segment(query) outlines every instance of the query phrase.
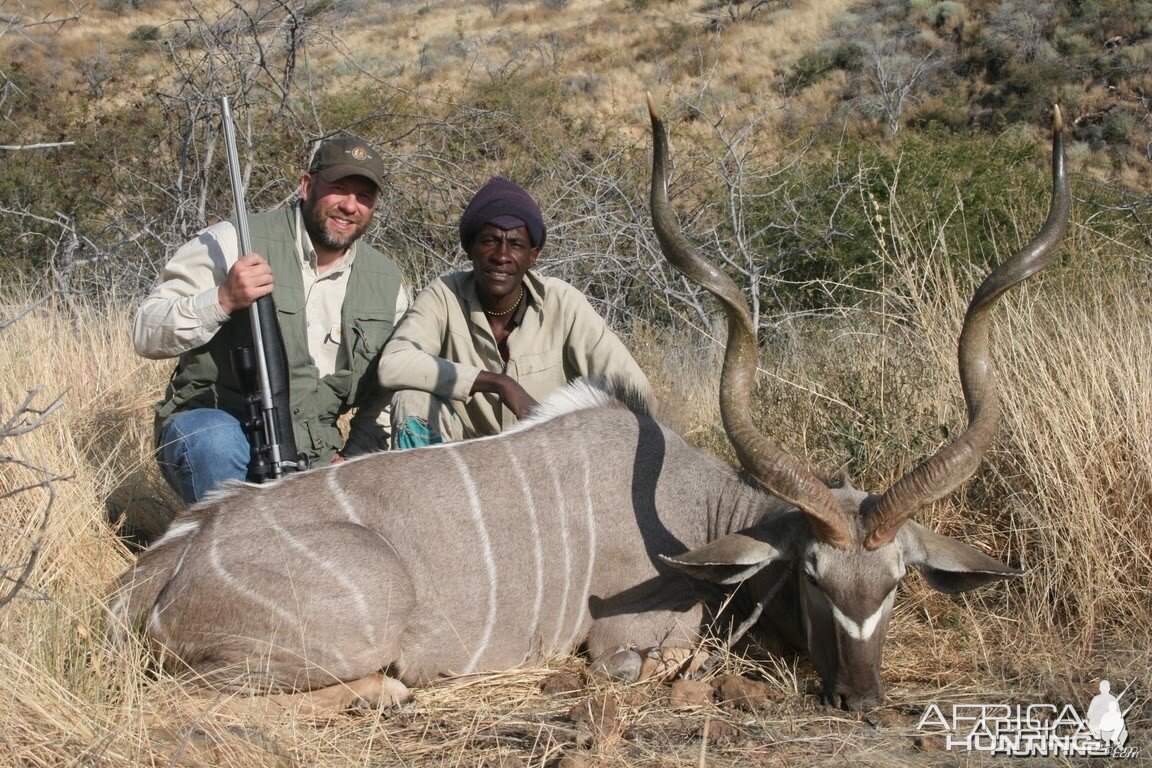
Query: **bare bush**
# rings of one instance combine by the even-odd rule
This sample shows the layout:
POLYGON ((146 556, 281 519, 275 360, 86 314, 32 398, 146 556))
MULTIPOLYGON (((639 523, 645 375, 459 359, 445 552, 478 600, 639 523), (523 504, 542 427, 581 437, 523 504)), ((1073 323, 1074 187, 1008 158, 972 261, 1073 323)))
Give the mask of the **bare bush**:
POLYGON ((891 135, 897 134, 901 129, 904 117, 910 107, 918 103, 922 92, 941 65, 934 51, 919 49, 908 36, 888 37, 876 36, 862 43, 862 65, 854 80, 858 93, 856 102, 861 112, 880 118, 891 135))
POLYGON ((483 4, 489 11, 492 17, 496 18, 506 10, 510 3, 510 0, 483 0, 483 4))
MULTIPOLYGON (((16 510, 29 509, 40 517, 37 523, 22 526, 21 521, 5 516, 5 526, 23 541, 23 550, 12 559, 0 563, 0 609, 28 590, 28 583, 37 562, 56 497, 54 483, 64 479, 48 470, 42 462, 21 457, 15 451, 14 440, 39 428, 63 404, 60 397, 45 405, 38 405, 42 392, 37 388, 27 392, 26 397, 10 410, 0 401, 0 478, 5 478, 0 496, 0 502, 8 504, 18 500, 25 503, 11 506, 16 510), (38 499, 30 503, 23 502, 29 495, 39 493, 38 499)), ((4 332, 34 309, 35 305, 17 311, 13 317, 0 319, 0 332, 4 332)))

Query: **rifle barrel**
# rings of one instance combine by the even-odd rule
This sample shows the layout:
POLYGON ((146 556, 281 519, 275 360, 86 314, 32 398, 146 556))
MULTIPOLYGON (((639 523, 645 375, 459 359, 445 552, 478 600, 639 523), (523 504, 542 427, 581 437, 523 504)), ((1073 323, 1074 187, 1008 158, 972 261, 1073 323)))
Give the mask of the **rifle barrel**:
MULTIPOLYGON (((250 306, 250 315, 257 367, 259 388, 265 435, 269 449, 273 477, 281 477, 283 470, 280 446, 275 429, 273 395, 269 379, 268 364, 264 345, 260 314, 262 309, 259 299, 250 306)), ((221 103, 223 129, 230 182, 234 200, 235 222, 240 248, 240 258, 251 251, 251 246, 244 195, 243 181, 239 164, 232 113, 228 96, 222 96, 221 103)))

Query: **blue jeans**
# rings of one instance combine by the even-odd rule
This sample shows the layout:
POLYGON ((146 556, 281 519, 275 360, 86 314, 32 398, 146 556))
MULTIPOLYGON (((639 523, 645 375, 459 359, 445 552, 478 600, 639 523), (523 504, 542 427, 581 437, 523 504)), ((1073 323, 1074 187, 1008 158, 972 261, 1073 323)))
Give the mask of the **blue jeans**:
POLYGON ((159 467, 166 481, 188 505, 203 499, 205 494, 227 480, 246 480, 250 455, 250 444, 238 420, 227 412, 209 408, 199 408, 177 413, 172 417, 160 434, 157 456, 159 467))

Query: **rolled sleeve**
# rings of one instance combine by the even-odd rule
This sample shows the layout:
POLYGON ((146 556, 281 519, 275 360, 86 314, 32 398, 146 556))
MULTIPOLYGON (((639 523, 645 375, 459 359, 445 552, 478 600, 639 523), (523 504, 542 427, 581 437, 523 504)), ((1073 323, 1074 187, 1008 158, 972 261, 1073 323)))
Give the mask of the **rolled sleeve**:
POLYGON ((134 347, 141 356, 154 359, 174 357, 207 343, 229 317, 219 305, 218 288, 226 279, 228 271, 237 259, 236 232, 230 223, 223 222, 200 232, 197 237, 180 247, 165 266, 160 282, 142 303, 135 316, 133 328, 134 347))
POLYGON ((394 391, 412 389, 428 392, 448 399, 464 401, 470 398, 473 385, 482 368, 466 362, 453 362, 442 356, 448 339, 448 313, 452 308, 446 300, 452 298, 442 281, 437 281, 418 295, 384 348, 378 371, 379 383, 386 389, 394 391))

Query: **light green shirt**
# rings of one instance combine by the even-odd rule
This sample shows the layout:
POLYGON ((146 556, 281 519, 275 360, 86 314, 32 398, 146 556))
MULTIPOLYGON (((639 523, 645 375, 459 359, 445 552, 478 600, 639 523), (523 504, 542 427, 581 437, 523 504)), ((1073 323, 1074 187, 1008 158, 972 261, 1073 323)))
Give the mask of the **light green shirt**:
POLYGON ((385 346, 378 369, 381 386, 394 391, 409 389, 421 390, 451 400, 465 427, 480 436, 499 433, 517 421, 494 393, 469 394, 480 370, 510 375, 537 401, 543 401, 552 391, 581 376, 596 376, 634 386, 644 397, 651 394, 649 381, 622 342, 609 328, 580 291, 563 281, 528 271, 524 283, 530 298, 521 321, 507 337, 508 362, 503 361, 476 292, 472 271, 451 274, 433 282, 421 292, 385 346))

